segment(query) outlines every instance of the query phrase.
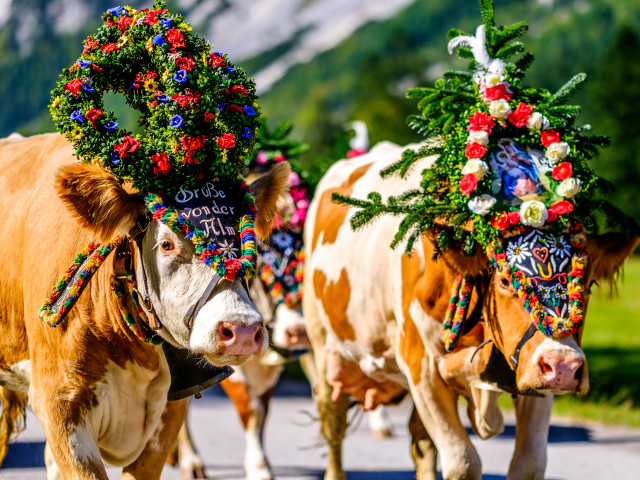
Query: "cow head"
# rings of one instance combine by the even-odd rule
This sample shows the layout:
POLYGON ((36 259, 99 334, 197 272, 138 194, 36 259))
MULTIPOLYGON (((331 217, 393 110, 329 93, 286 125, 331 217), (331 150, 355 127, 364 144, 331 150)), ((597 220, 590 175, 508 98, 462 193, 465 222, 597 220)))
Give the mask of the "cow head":
MULTIPOLYGON (((569 335, 557 335, 558 330, 549 330, 547 335, 537 328, 510 280, 500 269, 492 269, 483 293, 483 317, 488 326, 487 330, 489 337, 515 372, 517 390, 524 392, 531 391, 561 393, 573 392, 581 395, 587 393, 589 386, 586 358, 580 347, 583 323, 569 335)), ((586 246, 587 263, 583 281, 584 287, 583 313, 586 313, 590 292, 589 286, 595 282, 604 281, 613 282, 626 257, 632 252, 638 241, 637 236, 627 240, 618 234, 607 234, 588 239, 586 246)), ((543 273, 541 277, 550 278, 551 261, 561 276, 566 274, 563 263, 567 256, 553 256, 554 252, 545 250, 533 243, 528 253, 537 258, 527 258, 527 265, 543 273)), ((546 301, 539 295, 544 309, 553 309, 559 317, 567 317, 567 301, 546 301)), ((485 255, 479 251, 476 256, 458 267, 469 272, 479 273, 477 269, 478 260, 485 255)), ((538 281, 537 286, 543 291, 554 287, 538 281)), ((560 288, 563 282, 566 288, 566 279, 554 288, 560 288)), ((517 263, 518 259, 512 256, 510 261, 517 263)), ((537 272, 530 271, 532 277, 537 272)))
MULTIPOLYGON (((138 286, 142 293, 147 293, 163 327, 157 332, 168 342, 202 355, 213 364, 219 365, 243 363, 262 350, 267 341, 262 320, 240 281, 221 280, 190 322, 185 322, 189 309, 199 302, 214 276, 214 271, 200 260, 191 241, 157 220, 152 220, 137 246, 135 258, 138 286), (142 279, 147 276, 146 286, 142 279)), ((104 241, 117 234, 126 235, 136 227, 139 219, 147 213, 142 197, 124 188, 114 176, 97 166, 89 164, 80 164, 67 167, 60 172, 57 182, 58 195, 81 223, 104 241)), ((284 188, 290 171, 288 164, 284 163, 274 168, 271 172, 251 184, 257 206, 256 231, 259 238, 265 238, 269 235, 276 202, 284 188)))

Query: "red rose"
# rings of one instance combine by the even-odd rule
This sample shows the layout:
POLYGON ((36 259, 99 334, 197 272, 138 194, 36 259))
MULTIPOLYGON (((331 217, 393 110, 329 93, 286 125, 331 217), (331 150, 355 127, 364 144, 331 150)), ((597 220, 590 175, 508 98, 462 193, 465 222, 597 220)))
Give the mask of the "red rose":
POLYGON ((224 58, 216 53, 212 53, 210 56, 210 66, 213 67, 220 67, 224 65, 224 58))
POLYGON ((525 127, 529 119, 533 110, 533 106, 525 104, 520 102, 516 110, 511 113, 508 117, 509 122, 519 128, 525 127))
POLYGON ((468 117, 470 124, 466 131, 477 130, 483 130, 490 134, 492 128, 495 126, 495 123, 492 116, 487 114, 483 112, 475 112, 473 117, 468 117))
POLYGON ((148 70, 145 75, 146 78, 150 79, 154 79, 158 77, 158 74, 152 71, 150 71, 148 70))
POLYGON ((247 95, 247 91, 245 87, 241 85, 235 85, 230 88, 226 90, 226 94, 232 94, 247 95))
POLYGON ((491 225, 499 230, 506 230, 510 225, 509 221, 508 216, 505 212, 498 212, 492 216, 491 221, 491 225))
POLYGON ((165 174, 169 172, 171 168, 168 160, 168 156, 164 153, 159 152, 151 156, 151 159, 154 163, 154 173, 156 176, 160 174, 165 174))
POLYGON ((244 111, 242 107, 236 104, 231 104, 227 106, 227 111, 234 113, 243 113, 243 111, 244 111))
POLYGON ((63 86, 63 91, 69 91, 75 96, 77 96, 77 93, 83 89, 84 82, 82 80, 78 79, 73 79, 67 84, 63 86))
POLYGON ((520 215, 518 211, 512 211, 507 213, 507 217, 510 224, 513 225, 517 225, 520 221, 520 215))
POLYGON ((176 59, 176 64, 178 68, 179 69, 183 69, 187 71, 187 72, 191 72, 195 66, 195 62, 190 55, 186 57, 183 57, 176 59))
POLYGON ((571 163, 567 162, 562 162, 554 167, 552 171, 552 178, 558 181, 564 180, 572 175, 572 167, 571 163))
POLYGON ((187 136, 181 137, 182 149, 189 152, 193 151, 194 152, 203 148, 206 141, 205 135, 200 135, 197 137, 189 137, 187 136))
POLYGON ((234 148, 236 144, 234 135, 230 133, 225 133, 220 137, 216 137, 216 141, 217 141, 221 149, 229 149, 234 148))
POLYGON ((157 23, 158 19, 156 18, 158 11, 156 10, 157 11, 152 11, 148 13, 144 20, 147 25, 153 25, 157 23))
POLYGON ((490 102, 502 99, 509 101, 511 100, 511 94, 507 90, 505 84, 499 84, 494 87, 489 87, 485 89, 484 95, 486 100, 490 102))
POLYGON ((478 180, 474 174, 468 174, 463 176, 459 184, 460 189, 465 195, 469 195, 473 191, 476 189, 478 180))
POLYGON ((214 118, 214 114, 213 114, 209 112, 204 112, 204 118, 205 122, 209 122, 210 121, 214 118))
POLYGON ((551 211, 548 210, 548 217, 546 221, 546 223, 551 223, 556 221, 558 217, 558 216, 555 212, 551 211))
POLYGON ((549 212, 553 212, 557 215, 563 215, 572 212, 574 208, 572 204, 568 201, 564 200, 556 203, 550 206, 548 210, 549 212))
POLYGON ((124 32, 133 22, 131 18, 127 16, 123 16, 117 23, 119 29, 124 32))
POLYGON ((173 44, 181 41, 185 39, 183 35, 179 29, 171 28, 173 29, 168 30, 165 37, 167 43, 173 44))
POLYGON ((487 147, 481 144, 476 142, 472 142, 472 143, 466 146, 465 154, 468 158, 473 159, 482 158, 487 151, 487 147))
POLYGON ((92 108, 86 113, 86 117, 92 124, 94 128, 96 128, 95 123, 100 116, 104 114, 105 113, 101 110, 92 108))
POLYGON ((114 51, 119 49, 115 43, 110 43, 101 47, 101 51, 106 54, 109 54, 114 51))
POLYGON ((132 153, 136 151, 140 144, 139 140, 129 136, 125 136, 123 142, 119 144, 114 144, 114 149, 119 153, 121 157, 128 157, 132 153))
POLYGON ((560 142, 560 138, 558 133, 556 131, 552 130, 546 130, 542 132, 541 133, 541 140, 544 146, 547 147, 554 143, 560 142))

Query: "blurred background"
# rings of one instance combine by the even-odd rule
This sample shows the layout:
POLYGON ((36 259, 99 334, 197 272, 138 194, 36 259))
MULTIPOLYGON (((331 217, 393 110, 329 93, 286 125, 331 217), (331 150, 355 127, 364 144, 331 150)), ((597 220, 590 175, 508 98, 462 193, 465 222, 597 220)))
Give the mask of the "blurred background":
MULTIPOLYGON (((285 119, 294 122, 292 137, 310 143, 310 150, 301 160, 307 182, 314 183, 331 162, 346 155, 351 132, 344 125, 357 119, 367 123, 371 145, 384 139, 402 144, 421 140, 405 123, 406 115, 417 112, 414 102, 404 99, 405 89, 418 85, 429 86, 447 69, 465 69, 465 63, 447 54, 447 29, 454 27, 473 32, 481 20, 477 0, 167 0, 168 9, 182 13, 198 32, 256 79, 262 111, 272 128, 285 119)), ((575 74, 586 71, 590 80, 573 101, 582 106, 581 123, 591 124, 595 132, 611 136, 612 144, 593 164, 597 172, 617 185, 614 202, 640 219, 640 2, 636 0, 495 0, 497 25, 526 20, 531 26, 524 45, 537 57, 526 78, 528 84, 554 91, 575 74)), ((55 131, 47 108, 50 94, 63 67, 70 66, 82 51, 82 41, 99 27, 102 12, 117 5, 114 0, 0 0, 0 138, 16 131, 25 135, 55 131)), ((609 300, 606 289, 592 300, 583 343, 591 369, 592 391, 586 401, 567 397, 556 403, 557 412, 640 426, 640 320, 640 260, 629 261, 625 284, 618 299, 609 300)), ((113 97, 107 102, 126 126, 136 125, 135 113, 125 107, 123 98, 113 97)), ((150 7, 153 2, 132 0, 127 3, 136 8, 150 7)))

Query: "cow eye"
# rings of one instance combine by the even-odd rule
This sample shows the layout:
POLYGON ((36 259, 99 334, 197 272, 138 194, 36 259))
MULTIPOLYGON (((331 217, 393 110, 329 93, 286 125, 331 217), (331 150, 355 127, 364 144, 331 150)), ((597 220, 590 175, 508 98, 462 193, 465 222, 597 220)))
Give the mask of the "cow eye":
POLYGON ((164 252, 169 252, 174 250, 175 249, 175 245, 171 242, 167 240, 165 240, 160 243, 160 249, 164 252))
POLYGON ((501 277, 499 281, 500 287, 504 289, 509 289, 510 285, 510 283, 508 279, 503 277, 501 277))

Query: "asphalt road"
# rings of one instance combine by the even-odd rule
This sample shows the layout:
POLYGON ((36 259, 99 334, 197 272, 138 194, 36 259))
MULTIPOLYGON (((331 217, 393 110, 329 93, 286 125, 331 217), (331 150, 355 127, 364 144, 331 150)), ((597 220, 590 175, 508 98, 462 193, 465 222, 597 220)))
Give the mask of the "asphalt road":
MULTIPOLYGON (((589 425, 570 424, 565 421, 554 419, 551 426, 546 480, 640 480, 640 431, 589 425)), ((279 386, 273 401, 266 429, 267 453, 277 477, 284 480, 322 480, 326 448, 320 442, 318 426, 310 417, 314 412, 307 385, 294 382, 284 382, 279 386)), ((189 418, 196 444, 204 460, 209 478, 220 480, 244 479, 242 466, 244 447, 244 437, 234 408, 218 387, 214 387, 201 398, 192 402, 189 418)), ((409 441, 406 425, 411 407, 406 400, 400 406, 389 409, 394 427, 395 438, 378 440, 371 437, 366 420, 355 426, 344 444, 344 462, 348 480, 409 480, 415 478, 408 447, 409 441)), ((43 459, 44 434, 36 418, 29 412, 27 429, 11 447, 0 474, 0 480, 33 480, 46 478, 43 459)), ((486 441, 472 437, 483 461, 485 480, 504 480, 515 441, 513 419, 506 415, 506 429, 502 435, 486 441)), ((179 480, 179 469, 166 466, 162 476, 162 480, 179 480)), ((110 479, 119 479, 119 469, 109 468, 110 479)))

